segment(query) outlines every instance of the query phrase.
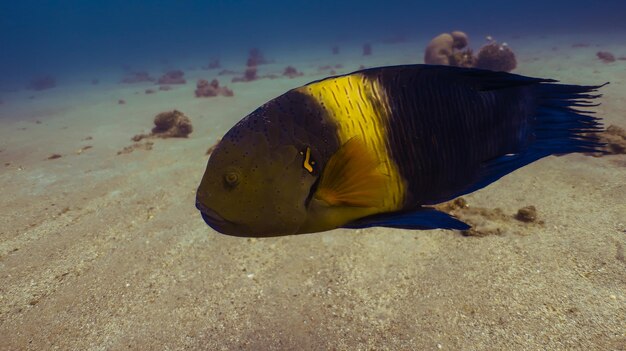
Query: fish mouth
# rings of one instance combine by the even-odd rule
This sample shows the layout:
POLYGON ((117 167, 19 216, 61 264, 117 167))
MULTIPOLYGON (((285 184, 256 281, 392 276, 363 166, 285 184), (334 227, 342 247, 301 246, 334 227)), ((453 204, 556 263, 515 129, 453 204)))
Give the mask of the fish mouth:
POLYGON ((256 237, 259 235, 253 235, 254 232, 249 230, 248 227, 240 223, 230 221, 224 218, 215 211, 196 200, 196 207, 200 212, 203 219, 206 224, 219 233, 231 236, 240 237, 256 237))
POLYGON ((217 231, 222 233, 224 232, 223 227, 230 225, 233 223, 225 219, 220 215, 216 212, 208 207, 202 204, 200 201, 196 200, 196 207, 201 213, 201 215, 205 223, 217 231))

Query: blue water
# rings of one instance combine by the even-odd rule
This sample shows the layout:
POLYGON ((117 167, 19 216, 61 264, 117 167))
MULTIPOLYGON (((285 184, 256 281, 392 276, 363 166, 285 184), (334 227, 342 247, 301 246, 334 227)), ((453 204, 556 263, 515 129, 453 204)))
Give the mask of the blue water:
POLYGON ((139 65, 168 60, 217 57, 229 58, 241 56, 242 62, 249 47, 259 47, 266 52, 295 50, 312 47, 329 47, 336 44, 371 42, 397 37, 426 40, 439 33, 459 29, 469 32, 526 35, 575 34, 596 35, 600 37, 605 33, 626 32, 626 0, 607 0, 595 2, 575 0, 527 1, 412 1, 335 1, 331 0, 309 1, 259 1, 243 0, 221 1, 161 0, 155 1, 109 0, 76 1, 68 0, 27 0, 15 1, 1 0, 0 5, 0 79, 2 87, 21 86, 37 75, 50 74, 60 77, 80 72, 85 74, 123 65, 139 65))

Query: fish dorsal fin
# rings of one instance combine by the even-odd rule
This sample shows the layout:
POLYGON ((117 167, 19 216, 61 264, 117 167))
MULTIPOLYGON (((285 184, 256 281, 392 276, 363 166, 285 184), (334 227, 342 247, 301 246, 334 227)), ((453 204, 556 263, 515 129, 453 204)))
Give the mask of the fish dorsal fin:
POLYGON ((354 137, 341 146, 331 157, 325 167, 315 194, 315 198, 322 200, 331 206, 375 207, 381 205, 386 192, 386 176, 378 170, 379 161, 359 138, 354 137))

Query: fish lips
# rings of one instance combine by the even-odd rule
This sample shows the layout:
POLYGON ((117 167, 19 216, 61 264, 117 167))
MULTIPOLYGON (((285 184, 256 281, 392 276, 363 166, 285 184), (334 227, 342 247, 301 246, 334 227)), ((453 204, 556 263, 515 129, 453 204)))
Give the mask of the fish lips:
POLYGON ((220 226, 219 222, 218 222, 212 217, 201 211, 201 216, 206 224, 210 226, 213 229, 221 233, 223 233, 223 226, 220 226))
POLYGON ((241 237, 249 237, 253 235, 246 234, 247 232, 240 227, 242 226, 225 219, 215 211, 196 200, 196 207, 200 212, 203 219, 205 223, 218 232, 225 235, 241 237))
POLYGON ((206 224, 215 230, 221 233, 224 233, 224 226, 232 223, 226 220, 215 211, 205 206, 200 202, 196 200, 196 207, 200 212, 202 217, 206 224))

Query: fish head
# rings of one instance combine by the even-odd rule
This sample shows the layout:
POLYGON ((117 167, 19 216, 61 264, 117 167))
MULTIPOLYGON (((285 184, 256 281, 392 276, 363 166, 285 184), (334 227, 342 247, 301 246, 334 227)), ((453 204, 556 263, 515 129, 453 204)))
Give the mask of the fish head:
POLYGON ((271 138, 267 128, 280 128, 264 116, 257 114, 251 114, 236 125, 225 135, 211 155, 196 195, 196 206, 200 211, 205 222, 214 229, 224 234, 238 236, 259 237, 295 234, 306 219, 307 213, 305 202, 317 178, 303 167, 303 152, 297 143, 277 142, 271 138))

